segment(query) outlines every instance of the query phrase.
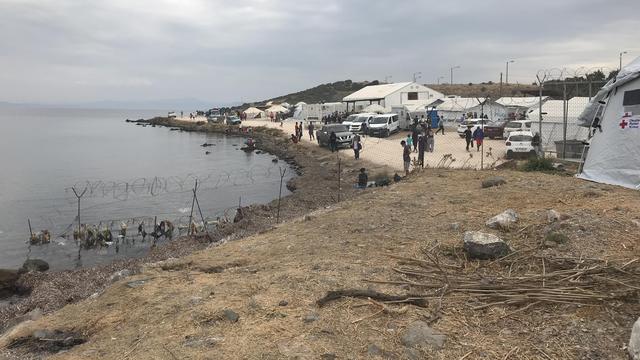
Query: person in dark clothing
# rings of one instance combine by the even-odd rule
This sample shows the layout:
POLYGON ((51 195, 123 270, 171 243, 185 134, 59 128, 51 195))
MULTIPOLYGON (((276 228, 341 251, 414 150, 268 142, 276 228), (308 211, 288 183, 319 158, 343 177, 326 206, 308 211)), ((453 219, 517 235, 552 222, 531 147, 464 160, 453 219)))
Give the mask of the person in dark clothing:
POLYGON ((541 138, 539 133, 537 132, 536 132, 533 137, 531 143, 531 144, 535 151, 537 155, 537 156, 541 156, 542 152, 541 145, 541 138))
POLYGON ((419 134, 418 129, 418 124, 417 124, 413 126, 412 131, 412 141, 414 149, 414 153, 418 151, 418 138, 419 134))
POLYGON ((314 129, 314 125, 313 123, 309 123, 308 128, 308 132, 310 137, 310 141, 311 141, 315 140, 314 129))
POLYGON ((483 142, 484 136, 484 132, 482 128, 483 127, 478 127, 473 133, 473 137, 476 143, 477 147, 477 151, 479 152, 483 142))
POLYGON ((362 132, 362 134, 366 136, 367 134, 367 122, 365 121, 363 121, 361 126, 362 132))
POLYGON ((420 136, 418 140, 418 161, 421 167, 424 168, 424 156, 426 148, 427 145, 425 136, 420 136))
POLYGON ((335 132, 332 131, 329 137, 329 143, 331 151, 332 152, 338 151, 337 150, 337 137, 335 133, 335 132))
POLYGON ((411 146, 407 144, 407 142, 403 140, 401 141, 401 145, 403 148, 403 163, 405 172, 407 176, 409 175, 409 171, 411 162, 411 156, 410 158, 411 150, 411 146))
POLYGON ((444 135, 444 121, 441 116, 438 116, 438 129, 435 134, 437 135, 440 132, 442 132, 442 135, 444 135))
POLYGON ((473 147, 473 144, 471 126, 468 126, 466 130, 464 132, 464 137, 466 141, 466 151, 469 151, 469 146, 473 147))
POLYGON ((357 184, 357 188, 363 189, 367 187, 368 183, 368 175, 365 168, 361 168, 358 177, 357 184))

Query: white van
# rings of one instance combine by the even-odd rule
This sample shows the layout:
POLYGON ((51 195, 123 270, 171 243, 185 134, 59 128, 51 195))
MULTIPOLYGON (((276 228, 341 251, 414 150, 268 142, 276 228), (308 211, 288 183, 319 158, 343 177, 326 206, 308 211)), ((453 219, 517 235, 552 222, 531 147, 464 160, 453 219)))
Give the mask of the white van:
POLYGON ((386 114, 382 115, 378 115, 374 116, 369 125, 368 134, 372 136, 388 137, 391 134, 400 131, 399 122, 399 118, 398 114, 386 114))
POLYGON ((350 131, 354 133, 362 133, 363 131, 362 124, 366 123, 367 128, 369 127, 371 120, 378 114, 368 113, 357 114, 349 115, 341 124, 348 126, 350 131))

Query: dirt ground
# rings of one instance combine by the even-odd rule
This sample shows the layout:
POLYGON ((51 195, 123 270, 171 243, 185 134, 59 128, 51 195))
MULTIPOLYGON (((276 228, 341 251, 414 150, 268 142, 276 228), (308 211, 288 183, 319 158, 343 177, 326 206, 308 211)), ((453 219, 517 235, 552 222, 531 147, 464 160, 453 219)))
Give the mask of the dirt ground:
POLYGON ((66 307, 35 322, 24 323, 0 339, 0 346, 19 356, 28 356, 27 338, 36 329, 59 330, 82 335, 86 342, 50 356, 54 359, 353 359, 365 358, 430 359, 626 359, 625 349, 632 325, 640 313, 638 276, 640 192, 590 183, 566 176, 504 170, 483 172, 439 169, 424 171, 389 187, 368 189, 358 196, 299 217, 256 235, 215 246, 186 257, 149 265, 139 274, 117 282, 97 296, 66 307), (594 276, 588 291, 630 292, 629 297, 610 297, 605 293, 584 301, 567 302, 544 299, 513 304, 485 299, 481 295, 452 291, 474 277, 479 285, 539 280, 541 288, 554 289, 551 273, 559 273, 554 264, 571 262, 581 270, 570 280, 577 284, 586 281, 588 264, 614 264, 633 277, 605 286, 594 276), (461 245, 464 231, 490 232, 503 238, 514 250, 510 258, 497 261, 467 259, 461 245), (320 307, 315 303, 329 291, 343 289, 373 290, 389 294, 418 296, 429 302, 426 307, 353 298, 338 299, 320 307), (403 341, 403 335, 416 320, 424 321, 447 338, 442 349, 420 346, 414 349, 403 341), (516 225, 508 230, 488 230, 484 221, 510 207, 521 217, 516 225), (481 189, 481 179, 497 175, 505 177, 506 185, 481 189), (546 216, 549 209, 556 209, 564 219, 550 225, 546 216), (563 233, 563 240, 557 243, 546 241, 549 233, 563 233), (427 272, 427 263, 438 268, 434 273, 427 272))
MULTIPOLYGON (((446 167, 454 169, 491 169, 505 161, 505 140, 497 139, 493 140, 486 138, 484 144, 484 157, 482 156, 483 152, 478 152, 476 148, 466 152, 466 141, 458 136, 455 128, 447 128, 444 135, 438 133, 434 138, 434 151, 425 153, 425 162, 428 167, 446 167)), ((363 148, 360 155, 362 159, 381 166, 386 165, 397 171, 403 171, 401 140, 405 139, 408 133, 407 131, 401 131, 386 138, 382 138, 370 136, 362 136, 362 142, 363 148)), ((289 134, 294 134, 295 119, 288 119, 283 125, 265 120, 250 120, 243 122, 243 126, 278 128, 289 134)), ((302 143, 318 145, 314 142, 311 142, 307 130, 305 129, 302 143)), ((353 150, 340 150, 347 157, 353 157, 353 150)), ((418 155, 415 151, 410 157, 417 160, 418 155)))

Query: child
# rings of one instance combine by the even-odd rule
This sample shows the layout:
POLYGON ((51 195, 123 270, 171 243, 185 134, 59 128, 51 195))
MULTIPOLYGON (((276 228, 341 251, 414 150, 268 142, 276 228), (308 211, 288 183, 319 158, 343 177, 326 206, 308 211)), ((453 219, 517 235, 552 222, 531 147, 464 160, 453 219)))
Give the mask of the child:
POLYGON ((407 136, 406 141, 406 145, 408 145, 411 149, 413 146, 413 142, 412 135, 410 132, 407 136))

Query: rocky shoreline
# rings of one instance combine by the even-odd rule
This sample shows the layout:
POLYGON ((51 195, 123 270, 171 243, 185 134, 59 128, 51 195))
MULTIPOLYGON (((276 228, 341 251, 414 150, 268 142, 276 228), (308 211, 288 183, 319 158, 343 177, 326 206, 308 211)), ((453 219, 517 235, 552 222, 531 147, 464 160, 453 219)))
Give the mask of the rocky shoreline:
MULTIPOLYGON (((14 278, 8 275, 8 280, 15 281, 15 286, 23 294, 4 299, 5 305, 0 307, 0 331, 4 331, 17 321, 31 312, 48 313, 84 299, 100 292, 118 278, 118 273, 126 269, 125 273, 134 274, 145 264, 187 255, 225 241, 240 239, 253 234, 265 231, 275 226, 277 199, 268 204, 252 205, 242 208, 243 219, 235 223, 227 223, 218 227, 213 233, 210 240, 203 236, 184 236, 151 249, 148 255, 140 258, 118 260, 106 265, 54 272, 28 272, 14 278)), ((281 199, 280 221, 302 216, 306 213, 332 205, 337 201, 335 196, 337 169, 330 153, 320 149, 291 144, 279 129, 253 128, 250 134, 256 142, 257 149, 274 155, 285 162, 297 172, 297 177, 292 178, 287 184, 292 194, 281 199)), ((219 133, 235 136, 248 136, 236 126, 229 126, 218 124, 188 123, 167 118, 154 118, 142 121, 147 124, 186 131, 219 133)), ((341 192, 341 199, 348 199, 358 193, 346 185, 341 192)), ((342 174, 355 178, 355 168, 344 167, 342 174)))

